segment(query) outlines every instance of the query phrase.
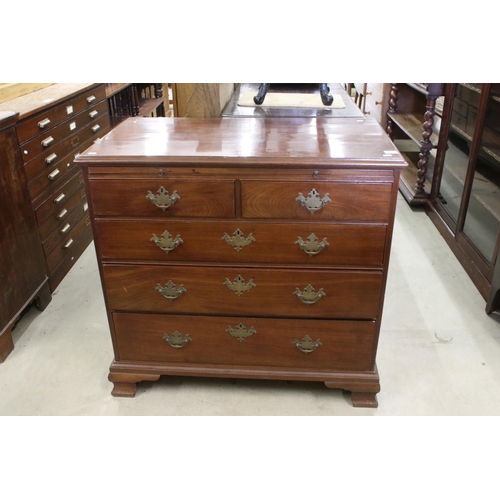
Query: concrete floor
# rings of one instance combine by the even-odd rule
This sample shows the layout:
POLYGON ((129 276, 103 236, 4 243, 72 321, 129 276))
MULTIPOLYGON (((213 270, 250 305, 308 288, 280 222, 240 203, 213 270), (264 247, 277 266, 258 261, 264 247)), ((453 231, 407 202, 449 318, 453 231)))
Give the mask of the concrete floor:
POLYGON ((500 415, 500 315, 487 316, 484 311, 485 302, 424 212, 411 209, 400 195, 398 202, 391 259, 377 362, 381 380, 378 409, 352 408, 348 392, 329 389, 320 383, 163 377, 156 383, 142 382, 134 399, 111 397, 112 385, 107 379, 109 365, 113 357, 93 243, 86 251, 56 291, 50 304, 43 313, 32 307, 13 330, 15 349, 0 367, 0 415, 327 415, 392 416, 407 415, 500 415))

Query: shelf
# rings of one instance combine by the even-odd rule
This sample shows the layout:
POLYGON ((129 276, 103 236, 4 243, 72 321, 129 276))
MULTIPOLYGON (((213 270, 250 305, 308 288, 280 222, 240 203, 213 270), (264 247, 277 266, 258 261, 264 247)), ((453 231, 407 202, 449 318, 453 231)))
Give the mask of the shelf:
POLYGON ((431 183, 426 179, 424 183, 424 193, 415 193, 415 187, 417 183, 417 173, 418 169, 416 165, 418 161, 415 151, 413 154, 409 153, 401 152, 401 154, 408 163, 408 167, 402 168, 399 185, 399 190, 409 204, 413 206, 422 206, 426 204, 428 199, 431 188, 431 183))
MULTIPOLYGON (((423 114, 417 113, 389 113, 388 118, 392 121, 406 134, 416 143, 420 145, 422 141, 422 135, 424 131, 423 124, 425 120, 423 114)), ((437 147, 439 137, 437 133, 433 132, 430 138, 433 147, 437 147)))

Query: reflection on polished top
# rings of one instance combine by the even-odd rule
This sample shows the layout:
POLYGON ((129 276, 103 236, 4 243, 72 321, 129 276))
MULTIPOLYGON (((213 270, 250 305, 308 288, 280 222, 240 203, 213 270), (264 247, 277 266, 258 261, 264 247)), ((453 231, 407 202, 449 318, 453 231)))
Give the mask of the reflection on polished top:
POLYGON ((212 163, 216 160, 218 166, 231 166, 233 158, 239 158, 238 163, 258 164, 263 161, 268 164, 286 158, 288 163, 315 165, 335 160, 336 165, 369 164, 372 168, 378 164, 404 168, 406 163, 378 123, 372 119, 341 118, 337 119, 291 118, 259 118, 233 118, 129 118, 76 158, 78 162, 96 163, 105 158, 108 165, 112 162, 123 164, 137 161, 152 163, 157 161, 187 164, 190 158, 195 158, 198 165, 202 162, 212 163))

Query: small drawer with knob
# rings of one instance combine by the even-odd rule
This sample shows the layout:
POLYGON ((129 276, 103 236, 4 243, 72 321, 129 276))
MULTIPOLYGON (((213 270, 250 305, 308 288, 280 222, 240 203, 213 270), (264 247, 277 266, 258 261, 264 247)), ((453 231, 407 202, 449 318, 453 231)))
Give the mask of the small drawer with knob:
POLYGON ((30 140, 52 130, 62 122, 75 117, 83 111, 87 111, 86 117, 88 118, 88 112, 99 103, 102 101, 107 105, 106 100, 105 85, 101 84, 90 88, 70 98, 56 104, 32 116, 21 121, 17 128, 17 133, 19 141, 21 145, 30 140))
POLYGON ((373 319, 377 317, 382 280, 382 273, 378 271, 330 271, 310 269, 283 269, 244 267, 218 267, 177 265, 173 266, 141 265, 126 265, 108 263, 103 266, 103 274, 109 305, 112 310, 136 310, 146 312, 179 313, 263 315, 273 317, 333 318, 352 319, 373 319))
POLYGON ((336 321, 281 319, 270 319, 255 317, 228 317, 160 315, 116 312, 112 314, 115 336, 116 361, 134 361, 176 364, 235 365, 273 369, 294 368, 308 369, 312 371, 331 370, 369 370, 373 359, 373 345, 375 326, 374 321, 336 321))
POLYGON ((197 262, 260 263, 291 264, 313 266, 382 266, 386 237, 386 226, 382 224, 312 224, 305 222, 290 224, 273 222, 223 221, 184 221, 180 220, 154 221, 146 219, 127 220, 96 219, 96 229, 99 239, 102 258, 106 260, 150 260, 170 262, 197 262))

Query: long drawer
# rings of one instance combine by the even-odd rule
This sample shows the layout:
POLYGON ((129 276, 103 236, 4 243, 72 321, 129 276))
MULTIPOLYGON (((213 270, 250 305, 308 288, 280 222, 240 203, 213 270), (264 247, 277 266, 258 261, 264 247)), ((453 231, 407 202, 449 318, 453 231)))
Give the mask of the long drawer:
POLYGON ((45 133, 59 123, 76 114, 87 109, 93 108, 96 104, 106 98, 105 86, 101 85, 90 89, 62 103, 47 109, 30 118, 23 121, 17 128, 17 132, 20 144, 22 144, 36 136, 45 133))
POLYGON ((297 368, 315 370, 373 370, 373 339, 375 326, 373 321, 340 321, 268 319, 249 317, 203 317, 175 316, 121 313, 113 313, 113 320, 116 342, 116 361, 140 361, 178 364, 193 363, 238 365, 268 367, 297 368))
POLYGON ((114 220, 98 219, 96 223, 102 259, 137 260, 153 260, 171 262, 191 261, 206 262, 294 264, 313 266, 318 265, 341 266, 382 266, 386 234, 386 225, 338 224, 324 224, 300 222, 294 224, 236 221, 232 220, 216 221, 157 220, 114 220))
POLYGON ((227 180, 199 179, 195 180, 181 179, 166 179, 161 181, 137 179, 131 180, 101 180, 90 180, 94 214, 98 216, 121 216, 184 217, 234 217, 235 213, 234 188, 234 180, 227 180))
POLYGON ((388 222, 389 218, 392 185, 388 183, 366 183, 297 181, 293 182, 277 182, 245 180, 241 182, 242 198, 242 217, 247 218, 263 218, 320 220, 388 222))
POLYGON ((190 313, 214 315, 260 315, 270 317, 334 318, 349 319, 372 319, 378 316, 382 277, 382 273, 378 271, 326 271, 320 270, 249 268, 166 265, 153 266, 145 265, 130 266, 109 264, 103 266, 103 275, 109 306, 112 310, 173 313, 190 313))

